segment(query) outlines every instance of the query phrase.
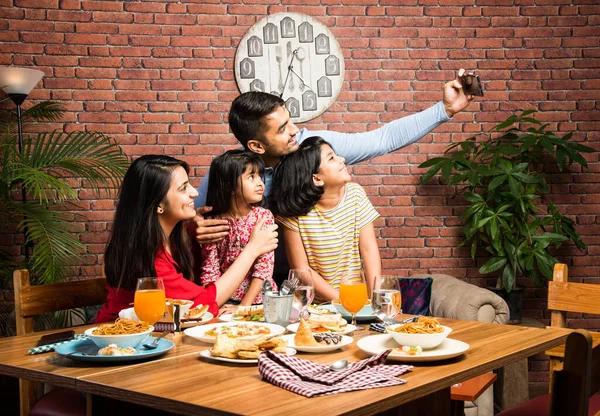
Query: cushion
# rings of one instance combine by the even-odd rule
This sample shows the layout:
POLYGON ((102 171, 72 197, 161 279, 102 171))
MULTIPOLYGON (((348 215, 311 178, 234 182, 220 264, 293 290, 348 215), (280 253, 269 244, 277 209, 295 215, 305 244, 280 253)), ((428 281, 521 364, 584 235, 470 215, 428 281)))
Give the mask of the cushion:
MULTIPOLYGON (((549 413, 550 397, 549 393, 544 395, 539 396, 513 408, 502 411, 496 416, 547 416, 549 413)), ((600 395, 597 394, 590 397, 589 401, 588 416, 592 416, 597 415, 600 411, 600 395)))
POLYGON ((431 315, 429 312, 431 297, 431 292, 433 280, 430 276, 427 278, 398 278, 402 297, 402 313, 427 316, 431 315))

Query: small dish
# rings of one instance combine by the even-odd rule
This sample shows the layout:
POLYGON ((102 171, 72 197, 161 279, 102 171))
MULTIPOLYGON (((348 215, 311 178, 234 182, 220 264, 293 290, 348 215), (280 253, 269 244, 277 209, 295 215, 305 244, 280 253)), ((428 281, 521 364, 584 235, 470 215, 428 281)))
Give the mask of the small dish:
POLYGON ((284 339, 288 342, 288 346, 293 348, 300 352, 315 353, 319 353, 330 352, 338 350, 345 346, 354 343, 354 338, 347 336, 342 336, 342 340, 337 344, 324 344, 317 346, 299 346, 295 344, 294 340, 295 334, 290 334, 282 337, 284 339))
POLYGON ((467 343, 457 340, 447 338, 436 348, 429 350, 424 350, 421 355, 408 355, 399 351, 399 347, 389 334, 382 334, 380 335, 373 335, 365 337, 357 341, 357 347, 364 352, 370 355, 375 355, 390 348, 392 351, 388 356, 388 360, 394 361, 411 362, 421 362, 438 361, 453 358, 461 355, 468 351, 470 347, 467 343))
POLYGON ((150 326, 148 330, 140 333, 119 335, 94 335, 93 331, 99 327, 95 327, 85 330, 85 334, 100 348, 106 347, 111 344, 116 344, 120 348, 133 347, 135 348, 147 338, 150 333, 154 331, 154 327, 150 326))
POLYGON ((60 345, 55 349, 56 353, 62 356, 68 356, 67 358, 78 361, 97 363, 127 363, 133 361, 138 361, 147 359, 164 354, 175 346, 172 340, 164 339, 159 340, 157 348, 152 350, 148 350, 144 348, 136 348, 136 352, 130 355, 116 356, 105 356, 97 355, 98 348, 90 339, 86 339, 79 341, 71 342, 60 345), (90 351, 95 351, 95 354, 91 354, 90 351))
MULTIPOLYGON (((200 352, 200 355, 205 358, 212 360, 232 363, 241 364, 254 364, 258 363, 258 359, 233 359, 221 357, 215 357, 210 354, 210 349, 207 349, 200 352)), ((286 349, 286 355, 292 356, 296 354, 296 349, 288 347, 286 349)))

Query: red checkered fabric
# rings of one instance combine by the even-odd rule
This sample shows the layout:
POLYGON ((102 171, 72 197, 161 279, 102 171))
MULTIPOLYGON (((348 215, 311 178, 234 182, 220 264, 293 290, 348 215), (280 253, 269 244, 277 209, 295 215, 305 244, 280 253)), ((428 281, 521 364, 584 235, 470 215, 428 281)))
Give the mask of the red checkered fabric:
POLYGON ((408 365, 384 365, 386 359, 391 350, 386 350, 370 358, 349 364, 347 369, 340 371, 330 371, 327 366, 293 356, 267 351, 261 354, 258 361, 259 372, 265 380, 279 387, 307 397, 311 397, 334 394, 343 392, 399 385, 407 382, 396 377, 414 368, 408 365))

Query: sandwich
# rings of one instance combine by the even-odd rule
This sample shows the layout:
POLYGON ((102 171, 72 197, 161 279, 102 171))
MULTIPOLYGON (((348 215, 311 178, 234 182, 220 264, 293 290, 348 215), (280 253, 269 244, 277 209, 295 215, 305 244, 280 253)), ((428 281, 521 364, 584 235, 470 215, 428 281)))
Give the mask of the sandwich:
POLYGON ((294 337, 294 341, 295 345, 300 346, 317 346, 321 345, 317 341, 313 335, 310 325, 302 318, 300 318, 298 329, 294 337))
POLYGON ((184 316, 187 319, 199 319, 206 313, 208 309, 208 305, 204 305, 200 304, 195 307, 187 311, 184 316))
POLYGON ((324 315, 320 314, 309 314, 308 324, 313 332, 343 332, 347 324, 346 320, 342 318, 341 314, 337 313, 332 314, 328 314, 324 315))
POLYGON ((239 306, 232 319, 234 320, 251 321, 255 321, 264 320, 264 309, 262 303, 261 305, 239 306))

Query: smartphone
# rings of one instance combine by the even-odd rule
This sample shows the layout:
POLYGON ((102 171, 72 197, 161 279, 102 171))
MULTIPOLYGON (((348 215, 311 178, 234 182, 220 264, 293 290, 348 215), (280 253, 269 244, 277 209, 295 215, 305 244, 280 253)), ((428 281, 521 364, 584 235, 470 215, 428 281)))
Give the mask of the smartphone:
POLYGON ((62 342, 72 340, 75 338, 75 334, 73 330, 66 331, 50 334, 42 336, 38 342, 38 346, 40 346, 62 342))
POLYGON ((460 81, 463 87, 465 94, 477 96, 484 96, 482 85, 480 79, 478 75, 466 74, 460 77, 460 81))

